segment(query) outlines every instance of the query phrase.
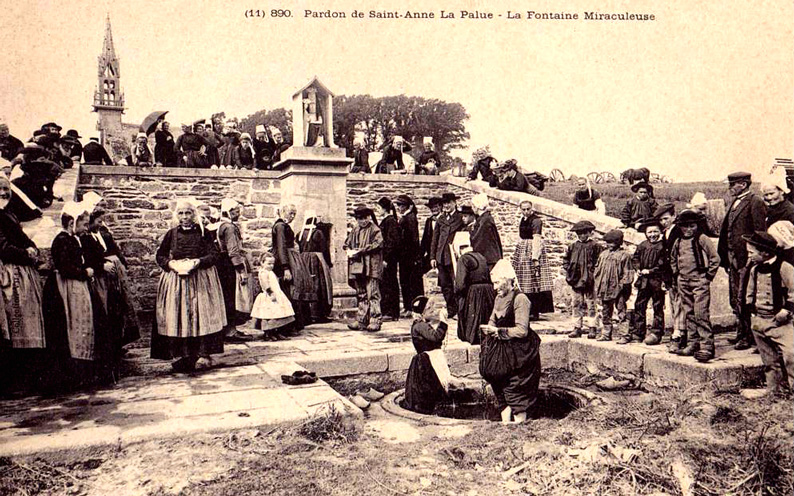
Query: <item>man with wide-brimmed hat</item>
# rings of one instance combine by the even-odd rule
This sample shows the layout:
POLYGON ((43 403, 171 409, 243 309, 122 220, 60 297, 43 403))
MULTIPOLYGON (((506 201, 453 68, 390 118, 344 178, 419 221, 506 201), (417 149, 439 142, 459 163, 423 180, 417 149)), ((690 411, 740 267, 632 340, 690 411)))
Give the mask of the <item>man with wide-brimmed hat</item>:
POLYGON ((749 349, 754 344, 750 329, 749 318, 739 311, 740 305, 741 282, 747 262, 747 254, 746 243, 742 236, 766 230, 766 207, 761 197, 750 191, 752 180, 751 174, 746 172, 734 172, 727 177, 728 189, 732 199, 720 231, 718 250, 722 265, 728 274, 729 278, 729 292, 731 304, 738 322, 736 335, 733 341, 737 350, 749 349))
POLYGON ((356 224, 348 235, 343 246, 348 255, 348 279, 350 283, 356 290, 358 305, 357 320, 347 325, 352 330, 366 330, 375 332, 380 330, 382 321, 381 308, 381 296, 379 284, 382 273, 383 260, 382 256, 383 242, 383 237, 380 230, 374 221, 374 213, 371 209, 363 205, 355 207, 354 214, 356 224))
MULTIPOLYGON (((764 395, 781 395, 794 388, 794 327, 791 322, 794 311, 794 266, 780 256, 782 252, 776 239, 766 232, 758 231, 743 237, 747 245, 748 257, 746 280, 743 285, 742 303, 746 313, 751 314, 751 328, 766 371, 766 390, 764 395), (785 368, 780 365, 781 357, 785 368)), ((743 390, 743 395, 747 397, 749 393, 743 390)))
POLYGON ((566 274, 566 280, 572 291, 572 300, 573 314, 576 320, 573 330, 567 336, 571 338, 576 338, 582 335, 586 316, 587 318, 588 336, 592 339, 597 337, 597 323, 598 318, 596 301, 594 293, 594 270, 603 247, 592 238, 596 226, 592 222, 584 220, 576 223, 571 229, 577 236, 578 240, 568 246, 563 261, 563 268, 566 274))
POLYGON ((649 184, 645 182, 640 182, 631 186, 631 190, 635 193, 635 197, 628 200, 620 215, 621 222, 627 227, 638 228, 640 222, 651 217, 658 206, 657 202, 653 197, 653 187, 649 184))
POLYGON ((699 361, 705 362, 714 357, 714 340, 710 317, 710 285, 720 265, 720 258, 710 239, 698 232, 698 225, 702 220, 702 214, 691 210, 683 210, 675 221, 681 231, 681 235, 673 244, 670 255, 671 272, 676 279, 680 297, 681 319, 685 323, 686 333, 677 341, 678 346, 671 346, 669 352, 684 356, 693 356, 699 361))
POLYGON ((462 215, 457 210, 457 197, 454 193, 448 192, 442 195, 441 199, 443 212, 437 220, 437 224, 433 234, 433 240, 431 246, 431 267, 438 269, 438 285, 440 286, 446 302, 449 316, 453 319, 457 314, 457 303, 454 293, 454 273, 452 259, 451 245, 456 232, 460 231, 463 227, 462 215))

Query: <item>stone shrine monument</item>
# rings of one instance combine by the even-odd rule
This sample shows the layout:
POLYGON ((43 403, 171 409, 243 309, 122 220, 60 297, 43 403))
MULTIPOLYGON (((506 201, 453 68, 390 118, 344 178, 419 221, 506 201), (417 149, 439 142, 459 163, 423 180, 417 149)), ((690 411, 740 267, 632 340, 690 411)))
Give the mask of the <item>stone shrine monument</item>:
POLYGON ((282 204, 294 203, 297 208, 297 219, 293 226, 296 233, 300 230, 306 211, 312 210, 333 225, 330 242, 333 266, 332 272, 336 295, 348 292, 346 255, 342 247, 345 240, 347 222, 346 213, 347 175, 352 159, 346 157, 346 151, 333 144, 333 93, 315 77, 293 95, 293 146, 281 153, 281 162, 274 164, 274 169, 284 171, 281 180, 282 204))

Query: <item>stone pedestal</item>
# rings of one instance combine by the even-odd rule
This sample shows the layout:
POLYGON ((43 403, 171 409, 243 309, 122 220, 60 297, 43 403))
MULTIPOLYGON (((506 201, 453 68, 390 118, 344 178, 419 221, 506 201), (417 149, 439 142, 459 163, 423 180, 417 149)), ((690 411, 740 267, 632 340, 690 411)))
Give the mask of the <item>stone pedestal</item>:
POLYGON ((292 147, 281 154, 282 160, 273 167, 281 171, 281 204, 294 203, 297 209, 296 219, 292 226, 297 238, 300 232, 307 210, 312 210, 333 225, 330 243, 331 247, 332 271, 334 287, 347 286, 347 261, 345 252, 342 248, 347 232, 346 203, 348 169, 353 160, 346 157, 344 149, 320 147, 292 147))

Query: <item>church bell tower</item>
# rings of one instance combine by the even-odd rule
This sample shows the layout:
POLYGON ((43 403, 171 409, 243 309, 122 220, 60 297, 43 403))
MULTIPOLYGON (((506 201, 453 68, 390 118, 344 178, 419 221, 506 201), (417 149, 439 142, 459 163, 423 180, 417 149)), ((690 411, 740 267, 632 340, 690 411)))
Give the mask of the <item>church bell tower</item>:
POLYGON ((112 35, 109 14, 106 20, 106 26, 102 51, 98 59, 98 83, 94 94, 93 111, 98 113, 97 129, 100 133, 100 141, 113 158, 114 154, 114 142, 124 143, 123 130, 121 118, 124 111, 124 97, 120 85, 120 64, 115 52, 112 35))

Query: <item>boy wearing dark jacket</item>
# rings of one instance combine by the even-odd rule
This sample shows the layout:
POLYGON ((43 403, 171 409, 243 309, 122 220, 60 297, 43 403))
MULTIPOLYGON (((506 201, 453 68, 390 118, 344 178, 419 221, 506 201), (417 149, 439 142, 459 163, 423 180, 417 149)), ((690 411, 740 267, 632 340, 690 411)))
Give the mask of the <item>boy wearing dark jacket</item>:
POLYGON ((679 214, 676 224, 681 228, 681 237, 675 241, 671 249, 670 258, 671 270, 677 282, 680 297, 681 317, 687 332, 679 340, 677 348, 671 347, 671 353, 686 356, 694 356, 698 361, 706 362, 714 357, 714 339, 710 319, 710 285, 720 265, 720 258, 711 240, 698 232, 698 225, 703 215, 690 210, 684 210, 679 214))
POLYGON ((637 293, 634 310, 629 319, 629 332, 619 340, 617 344, 627 344, 633 341, 644 342, 649 345, 655 345, 660 343, 664 330, 664 305, 665 295, 663 284, 666 278, 668 266, 665 259, 665 250, 659 221, 651 219, 647 221, 640 226, 647 238, 636 249, 632 258, 632 265, 638 277, 635 283, 637 293), (646 336, 646 311, 649 300, 653 300, 653 323, 651 331, 646 336))
POLYGON ((569 246, 563 259, 563 267, 566 273, 566 282, 572 287, 573 299, 572 303, 574 315, 576 319, 575 327, 568 337, 573 338, 580 337, 583 333, 584 316, 588 316, 588 337, 594 339, 597 335, 597 315, 596 302, 593 291, 594 281, 594 268, 603 247, 591 237, 596 227, 590 221, 579 221, 570 229, 577 234, 578 240, 569 246))

